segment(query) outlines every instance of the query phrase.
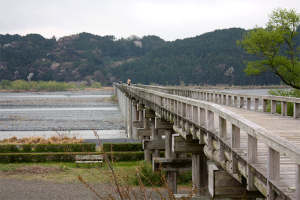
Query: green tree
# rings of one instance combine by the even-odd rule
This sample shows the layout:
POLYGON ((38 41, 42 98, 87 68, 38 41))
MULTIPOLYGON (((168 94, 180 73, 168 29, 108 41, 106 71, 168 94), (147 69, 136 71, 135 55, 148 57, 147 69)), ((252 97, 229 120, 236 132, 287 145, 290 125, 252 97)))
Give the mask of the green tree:
POLYGON ((259 59, 251 62, 246 62, 247 64, 245 71, 247 75, 261 75, 270 72, 275 74, 281 78, 284 83, 296 89, 300 89, 300 64, 298 56, 300 51, 300 46, 296 47, 294 42, 298 34, 297 29, 300 23, 300 14, 293 9, 287 11, 286 9, 278 8, 273 11, 271 15, 269 15, 269 21, 266 28, 256 27, 252 30, 244 34, 243 40, 237 42, 237 44, 245 49, 247 53, 256 55, 259 59))

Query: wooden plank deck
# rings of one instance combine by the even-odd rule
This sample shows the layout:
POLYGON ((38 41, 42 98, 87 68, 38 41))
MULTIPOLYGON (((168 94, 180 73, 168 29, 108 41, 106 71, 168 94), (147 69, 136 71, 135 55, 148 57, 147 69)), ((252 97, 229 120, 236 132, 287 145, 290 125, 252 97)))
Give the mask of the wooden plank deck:
MULTIPOLYGON (((260 126, 278 136, 284 139, 297 145, 300 145, 300 120, 290 117, 261 112, 222 105, 225 109, 229 110, 250 121, 260 126)), ((292 199, 296 198, 294 191, 288 191, 289 187, 295 187, 295 182, 296 172, 295 163, 289 158, 283 155, 280 155, 280 180, 272 182, 279 190, 292 199)), ((251 165, 252 167, 264 176, 267 177, 267 145, 259 141, 258 140, 257 147, 258 149, 257 162, 251 165)), ((246 158, 245 152, 247 152, 247 134, 241 130, 240 139, 241 145, 237 152, 239 156, 243 157, 246 161, 246 158)), ((231 124, 227 122, 227 141, 224 142, 229 146, 231 145, 231 124)), ((219 122, 217 114, 214 121, 215 126, 216 130, 219 122)))

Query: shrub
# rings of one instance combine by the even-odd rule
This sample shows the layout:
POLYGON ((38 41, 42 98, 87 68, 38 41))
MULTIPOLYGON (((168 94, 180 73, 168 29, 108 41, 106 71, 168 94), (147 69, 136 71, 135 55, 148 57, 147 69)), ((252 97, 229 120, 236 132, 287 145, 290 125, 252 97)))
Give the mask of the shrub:
POLYGON ((112 151, 143 151, 142 144, 140 143, 120 143, 116 144, 112 143, 104 143, 103 146, 103 150, 107 152, 112 151))
MULTIPOLYGON (((6 153, 0 154, 0 163, 12 163, 29 162, 27 163, 36 162, 75 162, 75 155, 86 155, 87 153, 75 153, 69 152, 71 153, 18 153, 20 154, 12 153, 6 153)), ((121 162, 136 161, 143 160, 144 158, 144 153, 142 152, 118 153, 115 152, 111 153, 106 153, 108 160, 112 160, 116 162, 121 162)), ((89 153, 91 155, 99 155, 99 153, 89 153)))
MULTIPOLYGON (((162 174, 164 174, 166 173, 162 171, 154 172, 152 171, 152 167, 150 163, 146 163, 144 160, 143 163, 142 161, 139 167, 139 170, 141 175, 140 177, 143 184, 143 185, 147 186, 151 186, 153 185, 158 186, 162 186, 161 179, 162 174)), ((140 183, 137 177, 133 180, 133 184, 137 185, 141 184, 140 183)))
POLYGON ((24 152, 72 152, 95 152, 96 147, 96 143, 85 143, 79 144, 81 143, 77 143, 75 144, 8 144, 0 145, 0 153, 5 153, 24 152))
MULTIPOLYGON (((291 90, 287 89, 272 89, 268 91, 268 94, 276 96, 294 97, 300 98, 300 90, 292 89, 291 90)), ((294 104, 289 102, 287 104, 287 116, 293 116, 294 110, 294 104)), ((281 102, 276 102, 276 113, 282 114, 281 113, 281 102)), ((267 111, 270 112, 271 112, 271 102, 269 99, 268 104, 267 111)))
POLYGON ((12 85, 12 81, 2 79, 0 83, 0 89, 7 89, 5 90, 11 89, 12 85))
POLYGON ((23 80, 15 80, 17 81, 13 81, 12 84, 12 90, 17 91, 23 90, 25 91, 29 91, 30 89, 30 84, 27 82, 23 80))
POLYGON ((94 82, 91 84, 91 88, 101 88, 101 83, 99 82, 94 82))

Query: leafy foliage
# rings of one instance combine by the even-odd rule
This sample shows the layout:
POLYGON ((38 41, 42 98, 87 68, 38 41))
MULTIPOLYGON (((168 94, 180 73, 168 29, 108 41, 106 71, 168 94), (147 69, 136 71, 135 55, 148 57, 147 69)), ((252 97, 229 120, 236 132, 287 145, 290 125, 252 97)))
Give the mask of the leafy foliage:
MULTIPOLYGON (((268 91, 268 94, 276 96, 278 96, 293 97, 300 98, 300 90, 294 89, 273 89, 268 91)), ((290 102, 288 102, 287 105, 287 116, 291 116, 292 117, 294 113, 294 104, 290 102)), ((281 102, 276 102, 276 113, 282 114, 281 113, 281 102)), ((269 101, 268 104, 267 111, 270 112, 271 112, 271 101, 269 101)))
POLYGON ((241 46, 250 54, 256 55, 259 59, 247 62, 247 67, 244 71, 249 75, 260 75, 269 72, 273 73, 280 77, 284 83, 297 89, 300 89, 300 62, 298 56, 300 52, 300 40, 298 34, 297 29, 300 24, 300 14, 293 9, 289 11, 279 8, 272 13, 269 17, 269 21, 266 29, 258 27, 256 27, 251 31, 243 35, 243 40, 236 42, 241 46))

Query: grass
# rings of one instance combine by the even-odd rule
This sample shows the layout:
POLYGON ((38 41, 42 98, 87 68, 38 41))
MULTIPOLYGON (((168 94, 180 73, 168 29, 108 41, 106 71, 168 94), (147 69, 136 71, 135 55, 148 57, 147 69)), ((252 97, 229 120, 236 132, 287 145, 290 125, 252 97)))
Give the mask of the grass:
MULTIPOLYGON (((52 162, 50 163, 19 163, 1 164, 0 169, 0 178, 13 179, 18 179, 33 180, 35 179, 40 180, 60 182, 79 182, 78 177, 79 173, 87 182, 92 183, 107 182, 107 176, 105 172, 110 170, 104 162, 103 167, 97 167, 97 165, 100 166, 100 164, 91 164, 91 166, 88 164, 79 164, 78 169, 76 163, 64 162, 52 162), (101 171, 101 173, 98 172, 101 171)), ((136 162, 122 162, 114 163, 114 167, 117 173, 122 172, 126 174, 133 179, 135 176, 135 167, 139 166, 141 161, 136 162)))

